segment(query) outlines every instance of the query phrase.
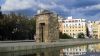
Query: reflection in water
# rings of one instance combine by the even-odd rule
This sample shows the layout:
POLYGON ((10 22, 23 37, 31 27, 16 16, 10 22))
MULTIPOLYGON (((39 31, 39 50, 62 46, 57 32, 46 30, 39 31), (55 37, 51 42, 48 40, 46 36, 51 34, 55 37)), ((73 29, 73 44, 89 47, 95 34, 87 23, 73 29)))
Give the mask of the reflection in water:
POLYGON ((24 51, 12 52, 0 53, 0 56, 100 56, 100 44, 99 43, 97 44, 92 44, 80 45, 74 46, 60 47, 49 48, 43 49, 29 50, 24 51))
POLYGON ((3 56, 60 56, 59 52, 60 54, 60 49, 58 48, 46 48, 48 49, 43 49, 31 50, 22 51, 14 52, 1 53, 0 52, 0 56, 2 55, 3 56))
POLYGON ((31 54, 23 55, 20 56, 59 56, 59 50, 55 50, 49 49, 46 51, 42 52, 38 52, 34 54, 30 55, 31 54))
POLYGON ((83 46, 78 46, 67 48, 60 50, 63 52, 63 56, 68 55, 70 56, 75 55, 73 56, 77 55, 75 56, 79 55, 83 55, 86 54, 87 50, 87 46, 85 45, 81 45, 83 46))
POLYGON ((96 44, 83 45, 75 46, 67 48, 66 48, 59 50, 62 52, 59 54, 63 54, 60 56, 100 56, 100 43, 96 44))
POLYGON ((87 48, 91 51, 89 52, 100 52, 100 44, 92 44, 87 46, 90 48, 87 48))

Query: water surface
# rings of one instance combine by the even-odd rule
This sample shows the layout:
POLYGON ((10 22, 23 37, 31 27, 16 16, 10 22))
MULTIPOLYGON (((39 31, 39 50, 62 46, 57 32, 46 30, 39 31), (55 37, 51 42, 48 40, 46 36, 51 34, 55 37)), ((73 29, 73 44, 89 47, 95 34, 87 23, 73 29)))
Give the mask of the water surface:
POLYGON ((70 46, 56 47, 50 48, 40 49, 30 50, 20 51, 12 52, 0 53, 0 56, 100 56, 100 43, 95 43, 97 44, 88 44, 80 45, 70 46))

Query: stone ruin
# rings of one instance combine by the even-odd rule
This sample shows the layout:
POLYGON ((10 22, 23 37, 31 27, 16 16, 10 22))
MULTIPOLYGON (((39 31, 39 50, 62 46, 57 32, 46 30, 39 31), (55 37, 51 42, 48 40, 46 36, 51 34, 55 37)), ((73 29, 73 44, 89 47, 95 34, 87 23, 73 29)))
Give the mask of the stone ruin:
POLYGON ((37 15, 35 15, 36 23, 36 37, 35 38, 36 42, 57 42, 55 41, 59 40, 59 30, 58 26, 59 28, 58 21, 58 15, 53 13, 54 12, 51 12, 47 10, 42 10, 38 11, 37 15))

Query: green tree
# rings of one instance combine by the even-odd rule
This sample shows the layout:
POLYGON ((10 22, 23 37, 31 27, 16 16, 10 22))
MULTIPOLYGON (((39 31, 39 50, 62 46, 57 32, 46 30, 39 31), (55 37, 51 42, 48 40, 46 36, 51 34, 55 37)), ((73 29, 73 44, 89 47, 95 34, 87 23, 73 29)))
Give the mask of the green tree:
POLYGON ((36 33, 36 22, 35 18, 33 18, 29 21, 31 21, 31 31, 30 29, 31 36, 34 36, 36 33))
POLYGON ((33 39, 34 33, 35 35, 35 25, 36 23, 34 18, 31 18, 29 21, 29 17, 23 16, 19 14, 12 13, 8 15, 3 15, 3 17, 4 18, 0 19, 0 40, 22 40, 29 39, 33 39))
POLYGON ((85 34, 83 33, 78 33, 77 38, 79 38, 84 39, 85 38, 85 34))
POLYGON ((61 31, 59 34, 60 39, 71 39, 74 38, 69 35, 64 33, 64 35, 61 31))
POLYGON ((1 10, 1 5, 0 7, 0 19, 4 18, 3 17, 1 10))

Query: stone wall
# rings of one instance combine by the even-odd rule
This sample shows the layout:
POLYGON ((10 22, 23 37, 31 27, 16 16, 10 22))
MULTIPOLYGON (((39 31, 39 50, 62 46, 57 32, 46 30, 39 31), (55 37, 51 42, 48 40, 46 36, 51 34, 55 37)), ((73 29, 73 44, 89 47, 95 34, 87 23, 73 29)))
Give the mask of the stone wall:
POLYGON ((20 51, 24 51, 36 49, 40 49, 44 48, 42 49, 46 48, 55 47, 53 48, 58 47, 72 45, 76 45, 89 44, 96 43, 100 43, 100 40, 98 39, 90 39, 86 40, 88 39, 81 40, 83 39, 78 39, 72 40, 74 39, 69 39, 67 40, 62 40, 64 41, 61 40, 57 42, 50 43, 46 43, 42 42, 43 43, 29 42, 20 42, 12 43, 14 42, 10 43, 0 43, 0 53, 4 52, 2 53, 7 52, 20 51))
POLYGON ((51 14, 49 20, 48 24, 49 22, 49 38, 51 42, 56 42, 54 41, 59 40, 59 30, 58 26, 59 28, 58 21, 58 16, 54 14, 51 14))
POLYGON ((59 31, 58 26, 59 28, 58 23, 58 16, 57 15, 50 12, 46 13, 48 12, 44 13, 46 12, 43 13, 43 12, 35 16, 36 18, 36 42, 54 42, 58 40, 59 38, 59 31), (43 25, 41 27, 41 24, 45 24, 43 25))

